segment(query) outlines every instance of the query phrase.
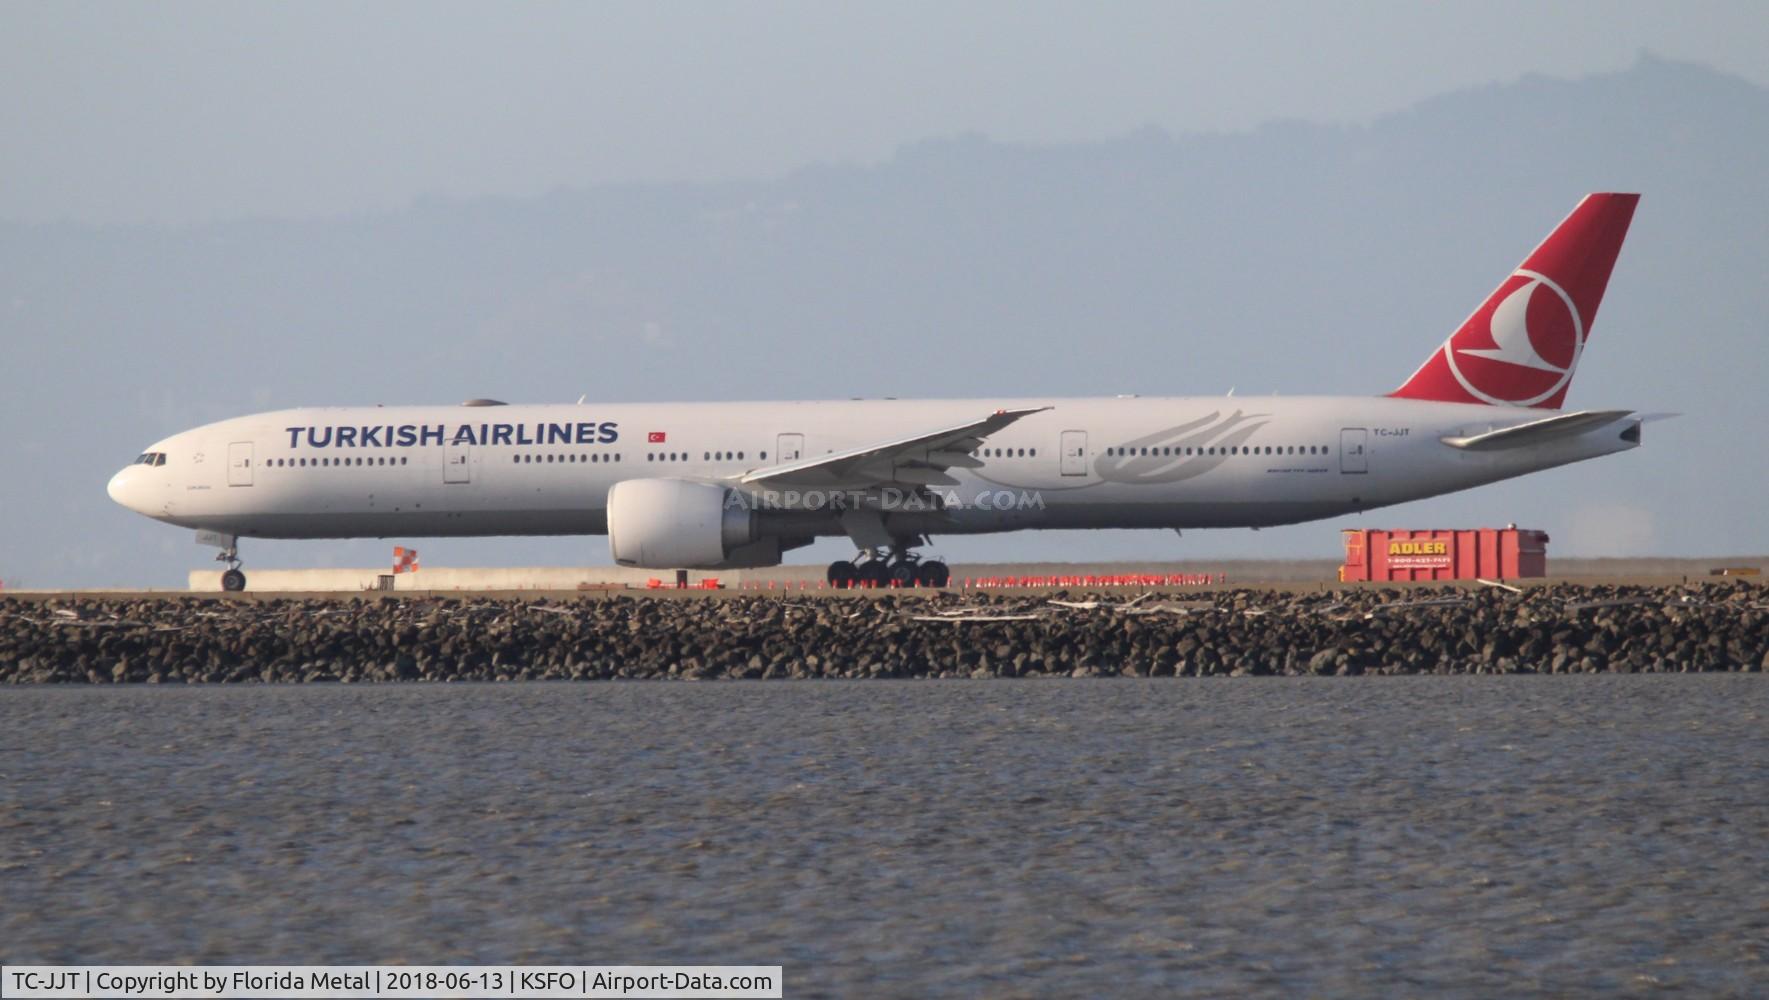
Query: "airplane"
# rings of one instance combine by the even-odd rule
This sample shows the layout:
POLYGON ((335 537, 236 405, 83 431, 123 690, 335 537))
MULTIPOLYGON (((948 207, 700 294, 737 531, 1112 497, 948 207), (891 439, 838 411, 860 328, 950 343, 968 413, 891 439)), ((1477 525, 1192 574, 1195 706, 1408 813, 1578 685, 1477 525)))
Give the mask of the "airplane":
POLYGON ((218 547, 226 591, 245 589, 239 539, 606 534, 616 564, 665 570, 766 567, 821 536, 846 536, 858 551, 827 567, 833 585, 947 585, 950 568, 916 553, 932 536, 1044 529, 1264 527, 1330 518, 1438 495, 1639 447, 1644 416, 1624 409, 1561 411, 1639 197, 1635 194, 1590 193, 1399 388, 1384 396, 869 400, 512 405, 481 398, 458 405, 289 409, 210 423, 157 441, 109 481, 109 495, 130 510, 198 532, 198 541, 218 547))

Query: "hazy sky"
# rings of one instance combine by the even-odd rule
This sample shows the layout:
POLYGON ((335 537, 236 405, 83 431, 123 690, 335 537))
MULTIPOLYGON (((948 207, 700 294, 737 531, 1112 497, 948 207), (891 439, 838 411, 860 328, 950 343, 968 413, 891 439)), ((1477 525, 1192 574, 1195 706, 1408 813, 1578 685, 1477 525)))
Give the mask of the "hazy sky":
POLYGON ((1762 2, 1618 2, 1551 4, 1506 1, 1475 4, 1156 3, 620 4, 152 4, 6 3, 0 7, 0 219, 193 222, 256 216, 304 217, 396 208, 424 196, 525 195, 610 181, 710 179, 773 175, 815 162, 879 160, 907 141, 974 130, 998 139, 1031 142, 1094 139, 1153 124, 1174 131, 1245 129, 1273 119, 1358 122, 1447 91, 1539 72, 1563 78, 1624 67, 1643 49, 1769 83, 1769 10, 1762 2))

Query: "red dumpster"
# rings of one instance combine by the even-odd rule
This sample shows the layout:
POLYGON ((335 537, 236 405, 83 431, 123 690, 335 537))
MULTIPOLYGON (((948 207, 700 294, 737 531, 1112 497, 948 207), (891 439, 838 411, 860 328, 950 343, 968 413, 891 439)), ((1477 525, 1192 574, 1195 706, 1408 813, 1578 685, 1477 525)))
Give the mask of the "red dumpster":
POLYGON ((1545 576, 1547 533, 1540 531, 1512 527, 1497 529, 1402 530, 1344 529, 1345 561, 1339 572, 1341 581, 1436 581, 1485 579, 1513 579, 1545 576))

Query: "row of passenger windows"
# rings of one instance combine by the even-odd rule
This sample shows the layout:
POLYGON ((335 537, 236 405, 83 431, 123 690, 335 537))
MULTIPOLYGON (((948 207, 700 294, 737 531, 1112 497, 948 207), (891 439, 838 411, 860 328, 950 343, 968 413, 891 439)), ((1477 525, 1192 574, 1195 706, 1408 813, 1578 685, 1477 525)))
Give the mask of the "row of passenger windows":
POLYGON ((1325 455, 1330 452, 1327 446, 1227 446, 1198 448, 1190 447, 1148 447, 1132 448, 1122 447, 1105 449, 1106 455, 1118 457, 1218 455, 1325 455))
POLYGON ((621 460, 619 453, 604 453, 594 452, 587 455, 573 454, 555 454, 537 455, 529 453, 520 453, 512 456, 514 464, 556 463, 588 463, 617 462, 621 460))
POLYGON ((365 457, 359 456, 352 457, 290 458, 286 459, 280 458, 267 460, 265 465, 269 467, 327 467, 408 465, 407 456, 390 457, 384 456, 365 457))
MULTIPOLYGON (((684 452, 665 452, 661 453, 647 453, 646 462, 676 462, 691 461, 691 453, 684 452)), ((746 452, 740 451, 703 452, 703 461, 740 461, 746 459, 746 452)), ((758 453, 758 460, 766 460, 767 452, 763 451, 758 453)))
MULTIPOLYGON (((1236 446, 1195 448, 1168 447, 1107 447, 1104 453, 1110 457, 1237 455, 1325 455, 1330 453, 1327 446, 1236 446)), ((323 467, 408 465, 408 456, 340 457, 270 459, 265 464, 272 467, 323 467)), ((519 452, 511 457, 514 464, 620 462, 620 453, 560 454, 538 455, 519 452)), ((973 456, 984 458, 1036 458, 1037 448, 981 448, 972 452, 973 456)), ((688 462, 691 457, 687 452, 646 453, 647 462, 688 462)), ((703 461, 745 461, 746 452, 703 452, 703 461)), ((144 453, 131 464, 164 465, 166 457, 164 453, 144 453)), ((758 458, 765 461, 768 453, 760 451, 758 458)))
POLYGON ((131 464, 139 464, 153 466, 161 466, 165 465, 166 459, 166 453, 143 453, 136 458, 131 464))

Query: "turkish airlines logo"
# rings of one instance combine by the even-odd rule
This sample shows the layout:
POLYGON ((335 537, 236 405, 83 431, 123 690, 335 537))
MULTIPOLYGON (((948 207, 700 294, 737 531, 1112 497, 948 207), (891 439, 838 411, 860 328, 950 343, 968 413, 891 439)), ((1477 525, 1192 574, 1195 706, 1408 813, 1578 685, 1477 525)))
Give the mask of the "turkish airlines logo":
POLYGON ((1557 283, 1535 271, 1517 270, 1443 348, 1452 374, 1468 393, 1489 404, 1528 406, 1543 402, 1562 390, 1570 381, 1585 342, 1585 325, 1570 297, 1557 283))

